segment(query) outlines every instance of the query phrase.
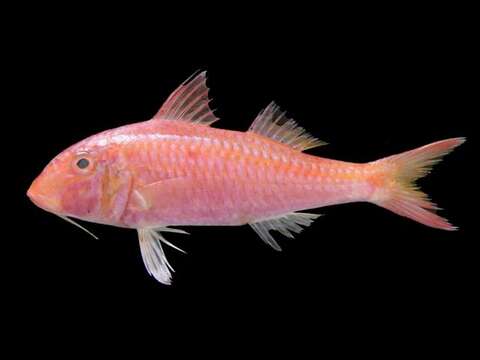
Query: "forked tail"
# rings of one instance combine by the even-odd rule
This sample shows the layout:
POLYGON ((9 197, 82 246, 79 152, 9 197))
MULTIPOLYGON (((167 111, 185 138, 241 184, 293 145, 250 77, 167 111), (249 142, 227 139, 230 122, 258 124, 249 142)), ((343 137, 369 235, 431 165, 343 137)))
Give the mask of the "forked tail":
POLYGON ((378 166, 379 174, 374 176, 374 181, 379 185, 378 189, 374 194, 371 201, 378 205, 390 210, 395 213, 404 216, 431 227, 447 230, 456 230, 457 228, 453 226, 445 219, 437 215, 434 211, 439 208, 431 202, 426 194, 419 190, 415 183, 416 180, 425 176, 429 173, 433 165, 439 162, 441 158, 450 152, 456 147, 465 142, 466 138, 453 138, 432 143, 419 148, 379 160, 371 164, 378 166))

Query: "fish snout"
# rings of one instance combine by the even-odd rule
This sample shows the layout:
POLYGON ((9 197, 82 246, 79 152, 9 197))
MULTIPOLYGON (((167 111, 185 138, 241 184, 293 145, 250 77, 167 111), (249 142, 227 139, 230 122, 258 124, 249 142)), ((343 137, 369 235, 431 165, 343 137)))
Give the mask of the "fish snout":
POLYGON ((39 207, 45 210, 52 212, 59 213, 61 209, 59 197, 52 191, 49 190, 50 186, 43 181, 42 176, 38 176, 33 182, 27 191, 27 195, 34 204, 39 207))

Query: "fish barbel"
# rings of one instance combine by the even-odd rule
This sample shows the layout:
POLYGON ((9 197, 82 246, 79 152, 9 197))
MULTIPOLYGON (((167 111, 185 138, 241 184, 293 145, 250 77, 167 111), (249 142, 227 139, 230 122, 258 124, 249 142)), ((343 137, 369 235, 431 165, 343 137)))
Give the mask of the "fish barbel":
POLYGON ((300 211, 336 204, 355 202, 370 202, 426 225, 445 230, 455 230, 454 226, 434 212, 437 208, 414 184, 415 180, 426 175, 432 166, 453 149, 464 142, 465 138, 454 138, 436 142, 416 149, 375 161, 361 164, 328 159, 302 153, 307 149, 323 145, 322 141, 316 139, 291 119, 273 102, 260 112, 246 133, 210 127, 217 118, 209 107, 208 88, 206 84, 206 73, 202 72, 186 81, 175 90, 151 120, 127 125, 94 135, 66 149, 53 159, 33 182, 27 194, 36 205, 63 218, 89 232, 70 218, 122 227, 137 229, 142 257, 148 272, 163 284, 171 283, 171 267, 166 258, 162 243, 177 248, 162 236, 163 232, 185 232, 169 227, 180 225, 250 225, 264 242, 280 251, 280 246, 270 232, 275 230, 288 237, 310 225, 319 215, 300 211))

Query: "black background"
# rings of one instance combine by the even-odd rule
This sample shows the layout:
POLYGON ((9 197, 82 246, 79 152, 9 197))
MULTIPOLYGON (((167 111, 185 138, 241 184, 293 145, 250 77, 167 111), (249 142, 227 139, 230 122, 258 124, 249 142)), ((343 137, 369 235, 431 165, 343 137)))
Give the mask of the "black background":
POLYGON ((21 144, 11 157, 16 166, 14 172, 12 234, 14 253, 4 253, 5 260, 13 260, 8 274, 15 286, 14 299, 38 323, 94 313, 92 325, 97 325, 106 313, 119 322, 134 314, 152 325, 179 314, 202 317, 205 323, 215 319, 246 321, 255 329, 276 320, 280 327, 272 333, 281 336, 284 322, 291 321, 317 326, 331 333, 345 328, 361 333, 367 324, 382 329, 401 323, 413 329, 467 318, 477 283, 477 261, 469 209, 475 189, 467 185, 476 164, 470 159, 476 142, 470 135, 478 114, 470 111, 478 96, 473 94, 471 24, 463 14, 408 11, 402 15, 387 10, 383 15, 350 13, 286 14, 277 19, 251 13, 235 21, 232 8, 215 22, 193 18, 174 19, 165 24, 165 12, 156 20, 125 15, 117 19, 114 14, 74 20, 66 14, 44 22, 39 20, 15 41, 15 81, 11 93, 17 97, 11 144, 21 144), (267 247, 249 227, 190 227, 190 236, 167 234, 169 239, 189 253, 185 256, 167 248, 168 256, 176 271, 171 287, 159 284, 144 270, 135 231, 93 224, 85 225, 102 239, 98 242, 71 225, 35 207, 25 195, 28 186, 52 157, 73 143, 99 131, 151 118, 172 90, 198 68, 208 70, 213 106, 221 120, 213 126, 245 131, 257 113, 273 99, 311 133, 330 144, 309 152, 321 156, 355 162, 366 162, 449 137, 466 136, 469 140, 445 159, 420 185, 444 210, 440 213, 461 229, 455 233, 428 228, 370 204, 349 204, 317 210, 324 215, 292 241, 278 237, 284 252, 278 253, 267 247), (115 26, 105 21, 114 19, 115 26))

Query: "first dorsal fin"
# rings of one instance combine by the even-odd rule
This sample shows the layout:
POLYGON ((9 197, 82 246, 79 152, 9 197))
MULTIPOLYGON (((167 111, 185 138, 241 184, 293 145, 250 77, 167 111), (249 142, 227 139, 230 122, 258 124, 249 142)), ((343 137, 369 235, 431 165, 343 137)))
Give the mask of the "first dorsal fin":
POLYGON ((317 139, 311 135, 303 128, 299 126, 294 120, 287 117, 273 101, 266 108, 259 113, 249 129, 249 131, 265 136, 277 141, 288 145, 295 149, 302 151, 326 144, 325 142, 317 139))
POLYGON ((163 119, 164 120, 176 120, 200 124, 209 125, 219 119, 213 113, 209 106, 209 101, 208 94, 209 90, 206 84, 206 70, 195 76, 193 75, 178 87, 168 98, 154 117, 153 120, 163 119))

